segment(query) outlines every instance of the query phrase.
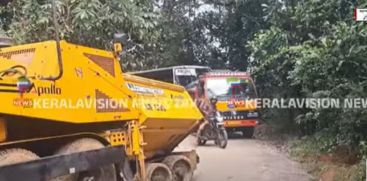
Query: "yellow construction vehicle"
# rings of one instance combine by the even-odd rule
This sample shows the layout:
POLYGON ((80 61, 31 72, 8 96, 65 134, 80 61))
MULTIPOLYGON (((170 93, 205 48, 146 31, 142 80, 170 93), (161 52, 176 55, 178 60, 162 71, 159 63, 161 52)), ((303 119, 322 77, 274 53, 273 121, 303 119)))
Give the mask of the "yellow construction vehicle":
POLYGON ((124 47, 120 38, 114 45, 114 51, 110 52, 72 44, 65 41, 50 41, 14 46, 0 49, 0 181, 23 181, 54 180, 58 181, 95 180, 104 181, 127 180, 160 181, 183 180, 190 180, 198 160, 195 151, 174 153, 173 149, 194 129, 203 118, 200 112, 183 87, 126 74, 122 72, 118 56, 124 47))

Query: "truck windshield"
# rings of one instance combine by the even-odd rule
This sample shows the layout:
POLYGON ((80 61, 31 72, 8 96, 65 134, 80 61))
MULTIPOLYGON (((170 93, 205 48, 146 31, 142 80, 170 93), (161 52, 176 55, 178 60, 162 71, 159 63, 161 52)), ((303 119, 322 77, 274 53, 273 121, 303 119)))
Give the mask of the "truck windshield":
POLYGON ((242 100, 246 100, 254 98, 256 98, 256 95, 251 79, 234 77, 225 77, 221 78, 211 78, 207 79, 206 83, 206 87, 209 99, 215 96, 216 96, 219 101, 226 101, 232 99, 242 100))

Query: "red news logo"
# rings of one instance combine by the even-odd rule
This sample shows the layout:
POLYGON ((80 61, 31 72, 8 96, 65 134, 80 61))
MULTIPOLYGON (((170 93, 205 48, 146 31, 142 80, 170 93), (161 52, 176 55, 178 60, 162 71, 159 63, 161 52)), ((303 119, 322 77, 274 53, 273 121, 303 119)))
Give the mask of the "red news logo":
POLYGON ((231 101, 227 101, 228 106, 231 108, 243 108, 250 109, 248 108, 252 109, 257 107, 257 103, 256 100, 233 100, 231 101))

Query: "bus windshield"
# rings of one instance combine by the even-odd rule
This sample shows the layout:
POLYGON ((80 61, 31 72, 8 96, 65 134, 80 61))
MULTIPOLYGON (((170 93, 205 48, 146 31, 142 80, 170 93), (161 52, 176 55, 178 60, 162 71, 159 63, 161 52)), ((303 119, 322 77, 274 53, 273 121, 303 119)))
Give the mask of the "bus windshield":
POLYGON ((197 80, 197 77, 193 75, 180 75, 182 76, 177 76, 177 84, 184 86, 184 87, 197 80))
POLYGON ((256 94, 251 79, 234 77, 221 77, 217 78, 208 78, 206 82, 206 87, 208 95, 209 98, 216 97, 220 101, 225 101, 233 99, 240 100, 246 100, 256 98, 256 94))
POLYGON ((176 78, 176 84, 178 84, 184 86, 184 87, 197 80, 199 75, 203 74, 204 73, 209 71, 209 68, 195 68, 184 67, 180 68, 175 68, 175 74, 174 74, 176 78))

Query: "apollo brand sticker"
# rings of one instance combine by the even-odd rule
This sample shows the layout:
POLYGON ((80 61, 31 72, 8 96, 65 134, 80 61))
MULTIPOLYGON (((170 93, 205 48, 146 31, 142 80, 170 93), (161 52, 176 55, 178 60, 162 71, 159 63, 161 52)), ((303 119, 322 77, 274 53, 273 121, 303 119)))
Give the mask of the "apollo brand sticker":
POLYGON ((145 87, 139 86, 131 83, 127 83, 127 87, 131 90, 135 92, 146 94, 156 94, 160 95, 164 93, 162 89, 157 89, 145 87))
POLYGON ((39 96, 44 95, 42 94, 57 95, 61 95, 62 91, 61 88, 60 88, 53 84, 50 84, 52 85, 45 87, 47 86, 34 86, 32 90, 31 89, 31 93, 35 93, 39 96))

